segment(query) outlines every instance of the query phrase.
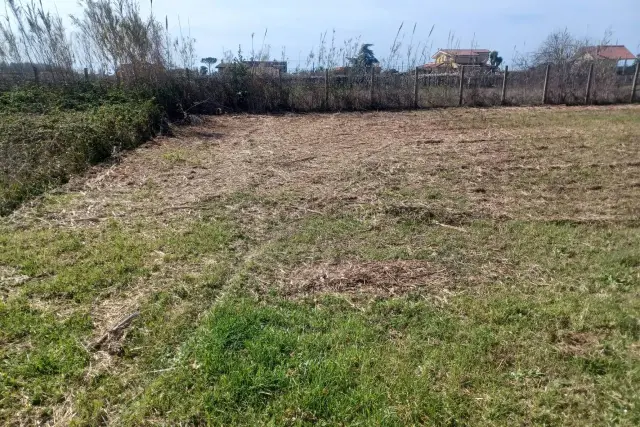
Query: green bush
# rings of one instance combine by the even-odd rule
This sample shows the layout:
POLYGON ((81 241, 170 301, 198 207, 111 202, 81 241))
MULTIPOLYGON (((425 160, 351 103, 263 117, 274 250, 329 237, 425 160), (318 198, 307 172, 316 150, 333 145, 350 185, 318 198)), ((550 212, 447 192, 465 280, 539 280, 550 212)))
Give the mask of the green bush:
POLYGON ((109 82, 88 83, 83 82, 64 86, 47 87, 32 85, 5 92, 0 94, 0 110, 4 113, 23 113, 46 114, 58 111, 88 111, 104 105, 121 104, 144 101, 151 98, 150 94, 143 91, 126 90, 118 88, 109 82))
POLYGON ((154 135, 161 123, 161 111, 153 100, 138 100, 122 92, 102 90, 98 87, 89 87, 88 90, 67 91, 68 89, 41 91, 31 88, 6 93, 0 96, 0 105, 4 107, 0 119, 0 199, 0 215, 7 214, 25 200, 44 191, 50 186, 64 183, 71 174, 82 172, 87 166, 108 159, 115 150, 134 148, 154 135))

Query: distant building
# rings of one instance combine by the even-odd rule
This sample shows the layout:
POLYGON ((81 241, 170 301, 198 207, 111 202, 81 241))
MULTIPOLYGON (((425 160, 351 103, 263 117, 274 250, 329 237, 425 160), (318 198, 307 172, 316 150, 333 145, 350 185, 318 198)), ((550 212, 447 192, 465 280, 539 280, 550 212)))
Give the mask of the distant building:
MULTIPOLYGON (((279 61, 243 61, 240 63, 248 68, 256 70, 260 73, 277 75, 279 73, 287 73, 287 62, 279 61)), ((215 67, 220 72, 226 72, 230 70, 236 63, 221 63, 215 67)))
POLYGON ((602 45, 598 46, 591 46, 581 49, 578 55, 580 59, 586 61, 603 60, 617 63, 621 61, 635 60, 636 56, 623 45, 602 45))
POLYGON ((456 69, 462 66, 474 66, 481 67, 488 66, 491 51, 484 49, 441 49, 431 58, 435 60, 432 64, 427 64, 423 67, 430 66, 426 68, 441 68, 446 67, 456 69))

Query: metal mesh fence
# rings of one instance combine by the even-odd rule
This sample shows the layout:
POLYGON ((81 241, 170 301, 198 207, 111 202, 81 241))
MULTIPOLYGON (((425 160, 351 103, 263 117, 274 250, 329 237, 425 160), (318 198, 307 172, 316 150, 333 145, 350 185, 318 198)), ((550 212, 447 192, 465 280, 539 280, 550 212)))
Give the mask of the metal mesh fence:
MULTIPOLYGON (((444 73, 432 73, 420 68, 408 72, 382 71, 378 68, 368 69, 325 70, 312 72, 285 73, 273 68, 253 69, 241 66, 232 67, 227 71, 201 77, 192 71, 180 70, 163 71, 152 80, 159 90, 171 85, 173 95, 186 105, 198 104, 200 112, 212 107, 238 111, 262 112, 273 111, 323 111, 425 108, 433 107, 519 105, 560 104, 603 104, 629 102, 639 79, 637 75, 638 68, 621 72, 617 66, 604 62, 584 62, 539 67, 514 71, 496 71, 483 67, 472 67, 444 73)), ((69 74, 61 78, 50 72, 26 73, 0 73, 0 90, 35 82, 42 85, 55 85, 69 83, 69 74)), ((122 85, 136 85, 139 80, 116 76, 100 77, 77 73, 75 80, 100 80, 122 85)))

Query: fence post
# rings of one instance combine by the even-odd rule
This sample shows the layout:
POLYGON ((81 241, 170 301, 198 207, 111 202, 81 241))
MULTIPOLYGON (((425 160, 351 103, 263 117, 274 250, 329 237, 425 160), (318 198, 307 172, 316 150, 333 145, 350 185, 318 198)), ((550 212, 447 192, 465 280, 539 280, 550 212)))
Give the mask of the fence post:
POLYGON ((593 61, 590 65, 587 82, 587 85, 585 99, 585 105, 588 105, 590 101, 590 95, 592 83, 593 73, 594 68, 594 64, 593 61))
POLYGON ((504 73, 502 90, 501 97, 501 105, 504 105, 506 100, 506 96, 507 84, 509 68, 508 66, 505 66, 505 70, 504 73))
POLYGON ((84 76, 86 81, 90 80, 89 79, 89 72, 88 68, 85 67, 84 70, 84 76))
POLYGON ((325 70, 325 86, 324 103, 324 107, 327 111, 329 108, 329 70, 327 67, 325 70))
POLYGON ((373 97, 374 93, 373 92, 375 81, 376 71, 376 67, 371 66, 371 90, 369 94, 369 104, 372 108, 373 106, 373 101, 374 101, 373 97))
POLYGON ((418 98, 419 94, 419 80, 418 75, 419 67, 416 67, 415 70, 414 91, 414 108, 417 109, 419 108, 419 102, 418 98))
POLYGON ((461 66, 460 78, 459 95, 459 99, 458 106, 462 106, 463 104, 464 84, 465 70, 465 66, 461 66))
POLYGON ((40 82, 39 75, 39 71, 37 67, 35 66, 33 66, 34 78, 36 86, 40 82))
POLYGON ((279 97, 278 95, 279 101, 279 108, 283 103, 283 88, 282 73, 282 69, 280 68, 278 68, 278 85, 279 97))
POLYGON ((636 65, 636 67, 632 85, 632 89, 630 97, 630 103, 633 103, 635 98, 636 88, 637 90, 638 77, 640 70, 640 60, 636 65))
POLYGON ((548 86, 550 71, 550 64, 547 64, 546 68, 544 84, 543 90, 542 103, 543 105, 547 103, 548 86))

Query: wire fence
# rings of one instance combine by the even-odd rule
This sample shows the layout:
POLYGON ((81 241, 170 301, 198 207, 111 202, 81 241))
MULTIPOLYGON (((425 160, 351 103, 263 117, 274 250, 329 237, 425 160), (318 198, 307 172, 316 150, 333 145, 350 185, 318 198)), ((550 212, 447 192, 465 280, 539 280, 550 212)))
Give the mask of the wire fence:
MULTIPOLYGON (((255 112, 283 111, 323 111, 426 108, 433 107, 562 104, 576 105, 625 103, 637 100, 638 73, 640 65, 623 69, 606 62, 576 62, 559 65, 551 65, 515 71, 498 71, 485 67, 464 67, 446 72, 434 73, 419 67, 409 72, 387 72, 378 68, 325 70, 312 72, 288 73, 272 68, 250 68, 243 66, 231 67, 226 71, 203 76, 189 70, 162 71, 162 75, 126 76, 122 75, 97 77, 86 72, 74 75, 75 80, 98 80, 112 84, 134 86, 143 80, 147 83, 152 80, 159 89, 172 86, 172 93, 191 111, 208 112, 212 109, 255 112)), ((61 76, 54 72, 41 71, 32 73, 0 73, 0 90, 28 83, 44 85, 57 85, 69 81, 69 75, 61 76)))
POLYGON ((412 72, 399 73, 381 72, 376 69, 343 71, 327 70, 313 73, 285 74, 270 74, 251 70, 241 78, 233 73, 194 78, 193 84, 197 87, 204 86, 202 93, 209 93, 212 101, 220 106, 259 112, 285 109, 297 111, 391 109, 423 108, 434 107, 561 104, 577 105, 584 104, 606 104, 632 102, 637 99, 638 67, 630 73, 621 73, 617 67, 605 63, 585 62, 556 66, 548 66, 516 71, 494 71, 481 68, 464 67, 454 72, 442 73, 429 73, 419 67, 412 72))

